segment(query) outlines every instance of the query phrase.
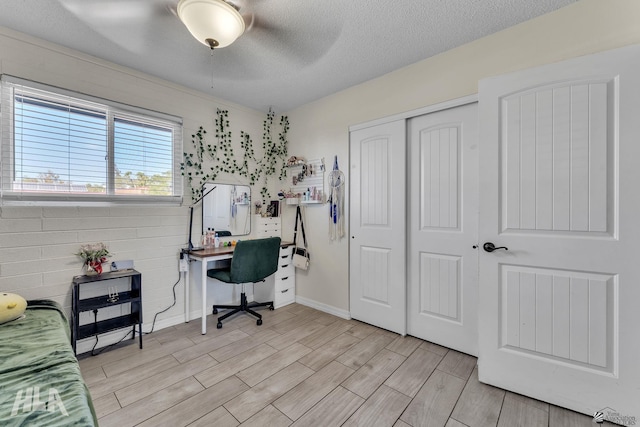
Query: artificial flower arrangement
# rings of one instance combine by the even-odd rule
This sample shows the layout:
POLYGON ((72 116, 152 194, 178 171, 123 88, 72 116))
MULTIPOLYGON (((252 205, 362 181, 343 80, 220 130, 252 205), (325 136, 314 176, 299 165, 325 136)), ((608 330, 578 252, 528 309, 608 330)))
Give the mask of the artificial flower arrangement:
POLYGON ((262 213, 262 201, 256 201, 254 202, 255 208, 255 214, 257 214, 257 215, 262 213))
POLYGON ((82 258, 87 269, 87 275, 96 274, 102 274, 102 263, 106 262, 111 255, 105 244, 101 242, 93 244, 86 244, 81 246, 79 252, 75 254, 82 258))

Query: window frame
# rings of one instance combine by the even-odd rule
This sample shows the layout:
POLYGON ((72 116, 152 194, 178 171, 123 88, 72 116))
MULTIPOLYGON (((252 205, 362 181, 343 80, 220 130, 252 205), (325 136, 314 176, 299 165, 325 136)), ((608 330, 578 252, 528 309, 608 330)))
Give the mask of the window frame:
POLYGON ((80 203, 84 204, 169 204, 180 205, 183 199, 183 179, 180 168, 183 154, 182 127, 182 118, 168 114, 129 105, 8 75, 3 73, 0 77, 0 204, 41 205, 80 203), (87 193, 89 194, 21 191, 13 189, 15 154, 15 136, 14 105, 16 88, 28 92, 36 93, 42 91, 52 95, 52 99, 64 100, 72 105, 97 107, 105 112, 107 137, 106 141, 107 163, 104 169, 107 175, 106 186, 107 194, 87 193), (116 170, 114 158, 115 141, 114 130, 118 120, 132 121, 147 126, 158 126, 172 130, 172 146, 171 150, 172 162, 172 195, 130 195, 114 194, 116 170))

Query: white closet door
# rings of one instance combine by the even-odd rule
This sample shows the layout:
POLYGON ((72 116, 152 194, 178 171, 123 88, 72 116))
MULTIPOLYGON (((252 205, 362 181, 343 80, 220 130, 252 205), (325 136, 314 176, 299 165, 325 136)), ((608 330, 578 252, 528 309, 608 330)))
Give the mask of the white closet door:
POLYGON ((353 318, 404 335, 406 331, 406 307, 405 208, 406 204, 405 191, 406 170, 405 163, 406 143, 405 120, 394 122, 353 131, 350 135, 350 254, 350 313, 353 318))
POLYGON ((618 416, 640 418, 640 308, 640 271, 638 267, 640 234, 640 204, 638 194, 640 148, 640 48, 636 46, 574 59, 482 81, 480 87, 480 241, 508 247, 491 253, 481 250, 479 323, 480 331, 479 376, 481 381, 587 414, 604 409, 605 416, 615 422, 618 416))
POLYGON ((408 334, 473 355, 478 353, 477 309, 478 287, 478 250, 473 248, 477 244, 478 222, 478 157, 477 102, 413 118, 409 122, 409 198, 408 267, 409 277, 408 298, 408 334))

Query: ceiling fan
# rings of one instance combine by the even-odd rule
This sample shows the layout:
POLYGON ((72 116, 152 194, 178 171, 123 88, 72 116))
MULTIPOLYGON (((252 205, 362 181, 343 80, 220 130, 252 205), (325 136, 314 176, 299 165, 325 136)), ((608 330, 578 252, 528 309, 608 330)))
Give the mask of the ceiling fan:
POLYGON ((246 30, 251 30, 255 21, 254 14, 242 5, 247 1, 206 0, 59 0, 63 7, 91 28, 124 47, 131 48, 131 44, 137 45, 136 41, 143 37, 146 26, 155 21, 177 17, 185 24, 193 36, 202 43, 211 47, 200 35, 207 33, 211 34, 212 29, 220 40, 212 39, 216 47, 221 48, 231 43, 246 30), (239 13, 242 7, 243 14, 239 13))
POLYGON ((260 77, 261 70, 266 70, 275 63, 292 64, 303 67, 317 61, 327 53, 342 31, 343 23, 341 13, 331 13, 318 2, 291 2, 287 0, 57 0, 60 4, 90 31, 94 31, 120 48, 137 55, 146 56, 160 51, 170 55, 174 49, 189 51, 195 49, 184 36, 190 32, 202 45, 217 49, 216 73, 230 79, 251 79, 260 77), (229 34, 208 35, 208 26, 201 23, 195 26, 185 25, 185 21, 201 17, 202 13, 197 11, 197 5, 226 13, 235 27, 229 34), (235 43, 226 49, 220 49, 231 44, 235 43))

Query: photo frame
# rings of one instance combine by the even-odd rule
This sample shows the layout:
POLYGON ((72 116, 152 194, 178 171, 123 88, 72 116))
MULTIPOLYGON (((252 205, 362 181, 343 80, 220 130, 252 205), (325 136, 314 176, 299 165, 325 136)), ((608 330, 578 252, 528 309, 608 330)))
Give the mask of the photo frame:
POLYGON ((267 205, 267 216, 272 217, 278 217, 280 212, 280 202, 277 200, 273 200, 269 202, 269 205, 267 205))

